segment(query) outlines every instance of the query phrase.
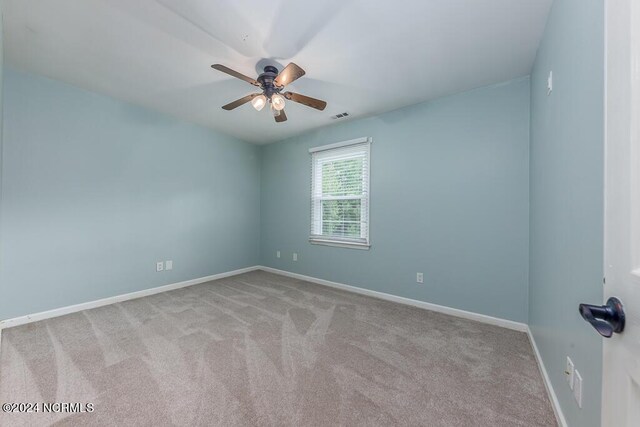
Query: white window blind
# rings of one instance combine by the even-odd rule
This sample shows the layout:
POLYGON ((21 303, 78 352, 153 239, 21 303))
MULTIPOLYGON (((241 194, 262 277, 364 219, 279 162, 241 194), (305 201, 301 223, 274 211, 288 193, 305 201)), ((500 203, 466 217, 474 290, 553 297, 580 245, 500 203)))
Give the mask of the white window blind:
POLYGON ((363 138, 356 140, 310 149, 312 158, 311 221, 310 242, 315 243, 369 248, 369 182, 370 138, 363 138))

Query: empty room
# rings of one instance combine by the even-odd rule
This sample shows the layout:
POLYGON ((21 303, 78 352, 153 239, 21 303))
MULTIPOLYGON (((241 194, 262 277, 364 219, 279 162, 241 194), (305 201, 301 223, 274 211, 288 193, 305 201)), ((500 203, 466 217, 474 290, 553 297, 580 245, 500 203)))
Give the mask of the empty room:
POLYGON ((358 0, 0 0, 0 426, 501 426, 640 427, 640 3, 634 0, 400 0, 393 2, 358 0))

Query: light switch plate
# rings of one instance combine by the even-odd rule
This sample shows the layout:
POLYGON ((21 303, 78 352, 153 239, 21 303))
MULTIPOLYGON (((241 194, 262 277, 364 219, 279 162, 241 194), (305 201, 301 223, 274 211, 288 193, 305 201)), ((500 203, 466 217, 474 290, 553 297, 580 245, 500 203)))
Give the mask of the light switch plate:
POLYGON ((579 408, 582 408, 582 392, 583 380, 578 370, 575 370, 574 373, 574 389, 573 387, 574 396, 579 408))
POLYGON ((554 72, 550 71, 547 82, 547 95, 550 96, 553 90, 553 73, 554 72))
POLYGON ((165 270, 172 270, 173 266, 173 262, 172 260, 168 260, 166 261, 165 262, 165 270))
POLYGON ((161 261, 156 263, 156 271, 159 272, 163 271, 164 269, 164 263, 161 261))
POLYGON ((566 361, 566 365, 565 374, 566 380, 569 385, 570 389, 573 390, 574 388, 574 364, 570 358, 571 357, 567 357, 566 361))
POLYGON ((297 253, 293 253, 293 261, 297 261, 298 259, 298 255, 297 253))
POLYGON ((281 258, 281 253, 278 249, 278 251, 276 251, 276 256, 277 258, 281 258))

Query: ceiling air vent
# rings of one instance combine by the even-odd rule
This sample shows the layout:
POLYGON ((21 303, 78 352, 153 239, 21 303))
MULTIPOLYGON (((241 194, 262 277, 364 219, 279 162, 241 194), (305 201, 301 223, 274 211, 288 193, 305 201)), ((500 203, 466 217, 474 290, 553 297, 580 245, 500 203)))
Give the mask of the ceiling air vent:
POLYGON ((333 116, 331 116, 331 119, 339 119, 344 118, 350 115, 349 114, 348 112, 344 112, 333 116))

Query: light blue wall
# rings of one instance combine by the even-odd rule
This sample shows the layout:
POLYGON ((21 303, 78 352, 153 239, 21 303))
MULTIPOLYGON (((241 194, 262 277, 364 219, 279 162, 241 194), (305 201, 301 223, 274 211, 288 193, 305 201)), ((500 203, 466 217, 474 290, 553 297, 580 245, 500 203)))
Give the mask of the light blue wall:
POLYGON ((567 420, 571 426, 600 426, 602 358, 602 340, 589 325, 580 318, 577 308, 580 302, 599 303, 602 299, 603 255, 603 181, 604 29, 604 8, 602 0, 555 0, 532 73, 531 178, 530 315, 530 326, 567 420), (577 407, 563 374, 567 354, 571 357, 584 380, 583 410, 577 407), (546 95, 546 81, 549 70, 553 70, 554 90, 550 97, 546 95))
POLYGON ((528 245, 529 79, 525 78, 413 106, 377 116, 325 128, 291 139, 263 147, 262 153, 261 252, 263 265, 406 297, 522 322, 527 320, 528 245), (312 245, 308 243, 310 215, 310 147, 356 138, 373 136, 371 156, 371 251, 312 245), (424 272, 425 285, 416 284, 416 272, 424 272), (300 254, 297 262, 292 261, 292 252, 300 254), (276 259, 276 250, 282 250, 282 259, 276 259))
MULTIPOLYGON (((1 225, 2 211, 2 187, 3 153, 3 137, 2 133, 3 123, 3 91, 4 51, 3 46, 4 42, 3 23, 3 2, 0 0, 0 272, 3 268, 2 251, 2 229, 1 225)), ((2 283, 0 280, 0 291, 2 291, 2 283)))
POLYGON ((224 135, 55 81, 4 68, 5 119, 2 182, 2 254, 0 320, 254 265, 259 262, 260 170, 260 148, 224 135), (169 259, 174 261, 174 271, 155 273, 155 261, 169 259))
MULTIPOLYGON (((2 178, 3 160, 2 156, 3 150, 3 137, 2 133, 3 113, 3 81, 4 59, 4 51, 3 46, 4 42, 3 23, 3 2, 0 0, 0 223, 1 225, 2 205, 2 178)), ((0 272, 3 268, 2 261, 2 228, 0 225, 0 272)), ((0 291, 2 291, 2 286, 0 281, 0 291)))

